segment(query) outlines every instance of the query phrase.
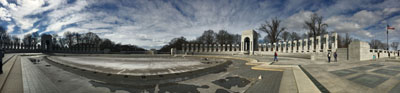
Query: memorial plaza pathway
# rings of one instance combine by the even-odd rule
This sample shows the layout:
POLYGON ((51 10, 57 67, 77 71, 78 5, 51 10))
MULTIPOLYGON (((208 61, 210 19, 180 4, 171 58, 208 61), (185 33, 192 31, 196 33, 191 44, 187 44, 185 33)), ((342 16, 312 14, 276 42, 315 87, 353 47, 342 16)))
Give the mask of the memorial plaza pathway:
MULTIPOLYGON (((139 92, 158 93, 170 92, 175 93, 199 92, 204 93, 229 93, 233 92, 244 93, 297 93, 316 93, 321 92, 344 93, 387 93, 400 93, 400 59, 383 59, 355 62, 346 61, 340 62, 333 62, 329 63, 325 60, 312 61, 308 58, 296 57, 279 57, 279 62, 272 62, 274 56, 258 56, 236 55, 176 55, 179 56, 191 56, 205 58, 222 58, 231 60, 232 64, 223 71, 213 73, 182 81, 172 83, 143 86, 119 85, 93 80, 87 77, 87 75, 95 75, 93 73, 45 61, 40 59, 45 54, 37 53, 21 53, 17 54, 6 54, 3 60, 3 68, 4 72, 0 77, 1 93, 111 93, 135 93, 139 92)), ((116 79, 124 77, 110 76, 116 79)))

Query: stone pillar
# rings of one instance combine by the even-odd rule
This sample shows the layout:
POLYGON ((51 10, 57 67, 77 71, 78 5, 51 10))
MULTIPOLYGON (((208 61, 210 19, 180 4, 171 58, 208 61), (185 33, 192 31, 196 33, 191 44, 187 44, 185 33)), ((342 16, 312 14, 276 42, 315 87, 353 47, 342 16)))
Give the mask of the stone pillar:
POLYGON ((268 51, 273 52, 274 52, 274 49, 273 51, 274 47, 273 43, 270 43, 270 50, 268 51))
POLYGON ((328 52, 329 46, 330 42, 329 44, 329 35, 327 34, 324 35, 325 41, 324 52, 328 52))
POLYGON ((182 51, 185 52, 185 44, 182 44, 182 51))
POLYGON ((281 52, 281 42, 278 41, 278 43, 276 43, 276 48, 277 46, 276 50, 278 50, 275 52, 281 52))
POLYGON ((298 48, 297 45, 297 40, 293 41, 293 52, 296 53, 297 53, 298 48))
POLYGON ((282 41, 282 50, 283 48, 282 52, 286 53, 288 51, 286 50, 287 48, 286 42, 288 41, 284 41, 283 43, 282 41))
POLYGON ((211 50, 210 48, 211 52, 216 52, 217 48, 216 44, 211 44, 211 48, 210 46, 211 50))
POLYGON ((273 52, 276 52, 277 50, 277 43, 273 43, 273 52))
POLYGON ((314 44, 315 44, 314 39, 312 36, 310 39, 311 43, 310 41, 311 45, 309 49, 310 49, 310 52, 314 52, 315 49, 314 44))
POLYGON ((235 51, 240 51, 239 44, 236 44, 235 47, 236 48, 235 51))
POLYGON ((207 48, 208 46, 207 51, 208 52, 212 52, 212 44, 207 44, 207 48))
POLYGON ((227 44, 227 48, 228 50, 226 51, 232 51, 232 44, 227 44))
POLYGON ((287 46, 288 48, 287 52, 290 53, 291 53, 293 49, 292 48, 292 41, 289 41, 287 46))
POLYGON ((321 48, 321 36, 317 36, 316 39, 317 37, 317 44, 316 51, 319 52, 320 52, 321 48))
POLYGON ((310 52, 309 51, 308 39, 304 39, 305 44, 304 49, 305 47, 304 51, 306 52, 310 52))
POLYGON ((190 44, 186 44, 185 48, 186 46, 186 52, 189 52, 190 50, 190 44))
POLYGON ((304 52, 303 44, 303 40, 301 38, 299 41, 299 52, 304 52))
POLYGON ((190 44, 190 52, 194 52, 194 44, 190 44))
POLYGON ((258 51, 261 52, 262 52, 262 45, 260 44, 258 44, 258 51))
POLYGON ((221 44, 221 48, 222 46, 221 51, 226 51, 226 45, 225 44, 221 44))
POLYGON ((264 47, 262 47, 264 52, 266 52, 267 47, 267 43, 266 45, 265 43, 261 45, 264 47))
POLYGON ((334 44, 332 46, 332 51, 335 51, 336 53, 338 46, 338 35, 335 31, 333 34, 334 39, 333 42, 334 44))
POLYGON ((199 52, 199 45, 197 44, 195 44, 195 49, 194 47, 195 51, 193 52, 199 52))
POLYGON ((204 44, 200 44, 200 52, 205 52, 205 51, 204 48, 205 50, 204 46, 205 48, 204 44))

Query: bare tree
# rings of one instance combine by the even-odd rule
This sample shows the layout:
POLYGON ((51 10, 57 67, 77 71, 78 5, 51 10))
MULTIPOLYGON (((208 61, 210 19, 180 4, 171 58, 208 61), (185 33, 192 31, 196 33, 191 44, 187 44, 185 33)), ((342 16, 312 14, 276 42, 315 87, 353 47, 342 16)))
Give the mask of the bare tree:
POLYGON ((391 46, 393 49, 393 50, 397 50, 398 48, 399 42, 393 42, 392 41, 391 46))
POLYGON ((5 29, 1 26, 0 27, 0 42, 4 42, 9 43, 11 41, 11 37, 10 36, 5 29))
POLYGON ((16 36, 12 36, 11 38, 13 43, 20 43, 20 41, 21 39, 16 36))
POLYGON ((71 47, 73 45, 74 37, 73 39, 74 35, 70 32, 65 32, 64 35, 65 39, 65 43, 69 46, 67 47, 71 47))
MULTIPOLYGON (((308 35, 309 36, 314 38, 315 40, 316 38, 316 37, 327 33, 326 30, 326 29, 328 26, 328 24, 322 22, 323 18, 322 16, 317 16, 319 15, 315 13, 311 15, 310 20, 304 22, 304 28, 308 29, 309 30, 308 35)), ((316 43, 318 41, 316 40, 312 43, 316 43)), ((317 44, 314 44, 314 48, 316 45, 317 44)))
POLYGON ((380 47, 381 43, 381 41, 374 39, 372 39, 369 43, 371 48, 374 49, 378 49, 380 47))
POLYGON ((216 35, 213 30, 208 30, 204 31, 202 35, 195 40, 200 43, 211 44, 216 42, 216 38, 215 35, 216 35))
POLYGON ((219 34, 216 34, 216 39, 217 43, 222 44, 229 44, 233 43, 233 36, 230 34, 225 30, 221 30, 217 33, 219 34))
POLYGON ((287 29, 284 27, 280 27, 281 20, 276 19, 278 18, 273 18, 270 24, 267 20, 265 23, 266 24, 261 24, 261 26, 257 29, 263 32, 266 32, 267 33, 267 37, 270 42, 270 43, 274 43, 278 41, 279 40, 278 36, 279 36, 281 32, 285 31, 287 29))
POLYGON ((82 39, 84 40, 82 40, 84 44, 85 43, 86 43, 98 45, 101 41, 101 40, 98 35, 92 32, 89 32, 85 34, 82 39))
POLYGON ((347 32, 344 40, 344 44, 343 42, 345 48, 348 48, 349 44, 353 41, 353 37, 352 39, 348 34, 347 32))
POLYGON ((296 32, 292 32, 290 35, 290 40, 300 40, 301 38, 296 32))
POLYGON ((280 35, 282 36, 280 36, 283 41, 285 41, 289 40, 290 37, 290 33, 286 31, 285 31, 280 35))
POLYGON ((39 39, 37 38, 39 38, 39 34, 37 32, 33 32, 35 33, 26 34, 23 39, 23 43, 25 44, 32 45, 36 45, 38 43, 39 39))

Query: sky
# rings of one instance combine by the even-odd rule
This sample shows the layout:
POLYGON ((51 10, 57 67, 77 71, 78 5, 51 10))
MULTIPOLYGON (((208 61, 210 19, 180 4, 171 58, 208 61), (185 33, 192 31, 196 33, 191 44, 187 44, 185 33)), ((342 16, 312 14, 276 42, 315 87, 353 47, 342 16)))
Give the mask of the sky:
MULTIPOLYGON (((0 0, 0 26, 6 27, 7 32, 18 37, 22 37, 27 34, 35 32, 42 34, 57 34, 61 37, 65 31, 84 33, 91 32, 97 33, 101 38, 107 38, 118 43, 125 44, 133 44, 148 49, 154 48, 158 49, 169 42, 173 38, 184 36, 190 41, 201 35, 203 31, 211 29, 217 31, 222 29, 226 30, 230 33, 239 34, 243 31, 253 29, 257 31, 257 28, 266 21, 276 17, 282 21, 282 25, 287 28, 287 32, 305 33, 307 30, 303 27, 305 19, 307 21, 312 13, 316 13, 323 16, 323 22, 328 23, 328 32, 349 33, 351 37, 364 41, 369 41, 375 39, 386 41, 386 24, 396 28, 394 31, 390 31, 389 38, 390 41, 400 41, 400 0, 0 0)), ((265 33, 260 32, 263 38, 265 33)))

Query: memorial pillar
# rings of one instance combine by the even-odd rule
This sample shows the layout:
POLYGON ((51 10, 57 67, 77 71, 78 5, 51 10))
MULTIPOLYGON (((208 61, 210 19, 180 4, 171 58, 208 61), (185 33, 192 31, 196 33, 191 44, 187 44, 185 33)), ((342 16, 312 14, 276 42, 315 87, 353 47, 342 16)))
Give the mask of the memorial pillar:
POLYGON ((305 47, 304 45, 305 50, 304 48, 305 52, 309 52, 309 48, 308 41, 309 43, 308 39, 304 39, 305 47))
POLYGON ((212 44, 208 44, 209 46, 209 52, 213 52, 214 50, 214 45, 212 44))
POLYGON ((321 36, 317 36, 317 46, 316 51, 319 52, 321 51, 321 36))
POLYGON ((221 49, 220 47, 222 53, 223 52, 225 51, 225 44, 220 44, 221 49))
POLYGON ((236 48, 235 51, 240 51, 240 50, 239 46, 240 48, 239 44, 236 44, 235 47, 236 48))
POLYGON ((277 50, 277 43, 273 43, 273 52, 276 52, 277 50))
POLYGON ((332 47, 332 48, 336 53, 338 46, 338 34, 335 32, 333 34, 334 40, 333 44, 334 43, 332 47))
POLYGON ((297 44, 297 40, 293 41, 293 46, 294 44, 293 51, 295 53, 297 53, 298 49, 297 44))
POLYGON ((200 44, 200 52, 206 52, 204 51, 205 47, 204 49, 204 44, 200 44))
POLYGON ((190 44, 186 44, 185 48, 186 46, 186 52, 187 52, 191 51, 189 50, 190 48, 190 44))
POLYGON ((195 44, 191 44, 191 52, 195 52, 195 44))
POLYGON ((195 44, 195 51, 193 52, 199 52, 199 45, 197 44, 195 44))
POLYGON ((268 51, 273 52, 274 52, 273 48, 274 49, 273 43, 270 43, 270 50, 268 51))
POLYGON ((185 52, 185 44, 182 44, 182 51, 185 52))
POLYGON ((330 42, 329 44, 329 34, 325 34, 324 36, 325 40, 324 52, 328 52, 330 42))
POLYGON ((299 51, 300 53, 304 52, 303 44, 303 40, 301 38, 299 41, 299 51))
POLYGON ((315 48, 314 43, 315 45, 314 38, 312 36, 310 39, 311 43, 310 41, 311 45, 309 49, 310 49, 310 52, 314 52, 315 48))
POLYGON ((286 53, 287 53, 287 41, 283 42, 283 52, 286 53))
POLYGON ((288 53, 291 53, 293 49, 292 48, 292 41, 289 41, 287 47, 288 45, 288 53))

